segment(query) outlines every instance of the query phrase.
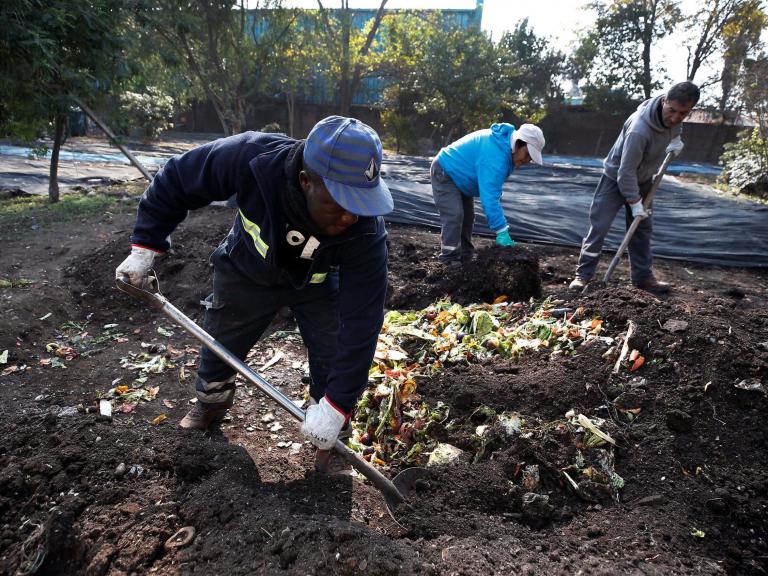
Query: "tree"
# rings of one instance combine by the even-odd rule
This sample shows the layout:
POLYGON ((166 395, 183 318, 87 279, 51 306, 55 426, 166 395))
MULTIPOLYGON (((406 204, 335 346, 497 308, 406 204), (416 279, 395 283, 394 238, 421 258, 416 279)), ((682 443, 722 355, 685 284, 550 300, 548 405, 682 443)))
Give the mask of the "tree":
POLYGON ((755 49, 759 47, 761 34, 768 23, 768 18, 762 8, 762 2, 758 0, 748 0, 738 6, 723 28, 723 42, 724 46, 723 65, 721 76, 721 95, 719 101, 719 108, 724 120, 727 109, 734 107, 733 96, 744 62, 755 49))
POLYGON ((535 122, 541 119, 549 106, 562 100, 562 91, 558 82, 565 72, 565 55, 551 47, 547 39, 537 36, 533 30, 528 28, 528 18, 518 23, 514 30, 503 35, 497 47, 498 61, 500 66, 499 85, 505 100, 505 107, 511 110, 519 117, 535 122))
POLYGON ((500 75, 496 49, 490 39, 480 30, 433 26, 424 30, 425 38, 424 52, 415 69, 415 85, 419 92, 414 104, 416 111, 431 118, 436 131, 443 136, 445 142, 451 141, 455 135, 488 126, 500 113, 503 101, 496 82, 500 75))
POLYGON ((410 152, 415 151, 416 131, 413 118, 416 114, 414 104, 422 96, 418 85, 417 70, 426 51, 427 38, 439 21, 437 14, 420 11, 405 11, 389 18, 382 24, 381 35, 383 49, 378 70, 386 85, 383 91, 381 118, 388 138, 398 153, 402 151, 410 152))
POLYGON ((744 0, 706 0, 688 20, 687 30, 695 42, 693 49, 689 45, 688 49, 687 70, 687 80, 693 81, 702 65, 710 59, 718 50, 722 42, 722 35, 724 29, 731 19, 739 6, 744 3, 744 0))
POLYGON ((745 60, 739 79, 740 98, 744 105, 745 109, 757 124, 753 129, 744 131, 736 142, 725 144, 726 151, 720 159, 724 166, 722 178, 735 190, 768 198, 768 54, 762 53, 755 58, 745 60))
POLYGON ((590 6, 598 13, 592 36, 598 48, 596 64, 593 71, 598 83, 623 90, 630 95, 636 95, 640 91, 645 98, 649 98, 654 90, 660 87, 660 83, 655 79, 651 49, 656 42, 670 33, 681 20, 681 14, 676 0, 612 0, 608 3, 601 0, 597 0, 590 6))
POLYGON ((288 134, 294 137, 296 102, 305 85, 311 84, 311 77, 315 67, 315 40, 310 34, 302 33, 311 27, 311 20, 306 13, 295 12, 291 22, 294 29, 293 33, 287 35, 283 50, 275 54, 275 77, 273 81, 280 89, 285 98, 288 118, 288 134))
POLYGON ((206 96, 213 106, 225 134, 239 133, 245 128, 247 104, 266 84, 272 73, 271 67, 275 62, 271 55, 282 51, 292 29, 293 13, 282 8, 280 0, 267 0, 247 3, 253 10, 247 9, 246 0, 141 0, 143 4, 136 14, 141 36, 140 41, 145 46, 156 46, 159 39, 160 49, 172 54, 176 62, 183 64, 183 73, 189 84, 206 96))
POLYGON ((372 47, 384 15, 384 10, 387 0, 382 0, 374 18, 367 23, 362 31, 354 27, 348 0, 341 0, 341 9, 330 11, 325 8, 321 0, 317 0, 319 8, 319 26, 322 30, 321 37, 326 67, 335 83, 339 100, 339 114, 348 117, 354 95, 359 88, 364 75, 376 67, 378 57, 372 47))
POLYGON ((124 75, 126 68, 123 58, 123 41, 119 33, 127 14, 121 0, 91 0, 87 3, 76 0, 6 0, 0 7, 0 127, 0 133, 30 141, 47 132, 52 132, 53 143, 49 177, 49 201, 55 202, 59 200, 58 173, 59 152, 66 136, 67 115, 72 107, 72 95, 89 101, 101 96, 124 75))

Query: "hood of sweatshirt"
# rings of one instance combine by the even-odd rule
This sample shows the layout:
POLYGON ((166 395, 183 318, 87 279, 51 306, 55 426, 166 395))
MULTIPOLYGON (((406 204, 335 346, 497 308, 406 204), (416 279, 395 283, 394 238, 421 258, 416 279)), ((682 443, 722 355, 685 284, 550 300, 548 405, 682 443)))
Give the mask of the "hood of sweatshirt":
POLYGON ((661 95, 645 101, 640 104, 637 109, 640 118, 649 128, 655 132, 663 132, 670 129, 663 125, 659 109, 664 96, 661 95))

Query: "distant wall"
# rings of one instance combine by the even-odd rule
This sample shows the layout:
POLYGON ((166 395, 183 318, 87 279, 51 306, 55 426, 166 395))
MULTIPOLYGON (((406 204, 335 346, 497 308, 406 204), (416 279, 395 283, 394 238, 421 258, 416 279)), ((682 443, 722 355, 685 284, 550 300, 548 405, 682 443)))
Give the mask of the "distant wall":
MULTIPOLYGON (((549 114, 540 124, 547 142, 545 151, 552 154, 603 157, 607 154, 621 130, 626 118, 603 113, 574 110, 563 110, 549 114)), ((685 149, 680 159, 684 161, 716 164, 723 151, 724 143, 736 140, 738 134, 743 128, 728 125, 684 123, 683 134, 685 149)))
MULTIPOLYGON (((178 115, 175 121, 175 130, 191 132, 222 133, 222 127, 212 106, 207 102, 193 104, 190 109, 178 115)), ((330 105, 303 104, 296 107, 294 122, 294 137, 299 138, 305 138, 313 126, 320 120, 330 115, 338 114, 337 106, 330 105)), ((283 104, 270 104, 261 106, 246 118, 246 130, 259 130, 268 124, 277 122, 283 131, 288 132, 288 116, 287 107, 283 104)), ((382 127, 378 111, 369 107, 357 106, 352 106, 350 114, 381 132, 382 127)))
MULTIPOLYGON (((564 109, 550 114, 540 122, 547 143, 544 153, 595 157, 605 157, 620 132, 626 118, 605 113, 590 112, 576 109, 564 109)), ((684 123, 683 135, 685 149, 680 159, 684 161, 717 164, 722 153, 724 143, 734 141, 742 128, 729 125, 684 123)), ((213 108, 207 103, 194 103, 191 108, 177 118, 175 130, 215 133, 222 130, 213 108)), ((317 121, 329 115, 338 114, 337 108, 332 105, 303 104, 296 107, 294 137, 304 138, 317 121)), ((246 127, 250 130, 258 130, 270 123, 277 122, 283 131, 288 131, 288 117, 286 105, 276 103, 261 106, 248 117, 246 127)), ((368 124, 383 135, 383 130, 378 110, 362 106, 353 106, 350 114, 368 124)), ((431 148, 427 145, 421 145, 422 153, 429 154, 431 148)), ((435 142, 431 151, 439 149, 440 144, 435 142)))

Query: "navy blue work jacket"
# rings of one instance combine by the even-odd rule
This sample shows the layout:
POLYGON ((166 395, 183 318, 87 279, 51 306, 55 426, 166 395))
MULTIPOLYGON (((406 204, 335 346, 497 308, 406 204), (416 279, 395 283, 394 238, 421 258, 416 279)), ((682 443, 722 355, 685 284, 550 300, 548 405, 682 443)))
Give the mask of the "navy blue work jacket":
POLYGON ((328 271, 339 270, 339 330, 336 355, 332 364, 326 392, 333 403, 349 413, 365 386, 382 323, 387 283, 387 260, 386 231, 382 217, 362 217, 339 236, 321 237, 308 270, 302 277, 295 277, 279 266, 277 255, 278 235, 283 232, 284 221, 279 195, 287 189, 286 161, 298 140, 279 134, 248 132, 211 142, 173 158, 158 172, 140 200, 136 222, 131 242, 163 252, 170 248, 170 235, 188 212, 236 194, 239 209, 227 242, 230 259, 244 275, 257 284, 299 289, 313 282, 323 282, 328 271))

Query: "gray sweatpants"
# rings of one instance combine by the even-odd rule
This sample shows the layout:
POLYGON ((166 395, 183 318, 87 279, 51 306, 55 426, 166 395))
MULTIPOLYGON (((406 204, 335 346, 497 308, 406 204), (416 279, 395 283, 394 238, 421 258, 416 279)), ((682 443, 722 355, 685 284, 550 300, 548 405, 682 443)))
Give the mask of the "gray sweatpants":
POLYGON ((472 236, 475 215, 474 210, 474 198, 464 195, 442 168, 436 157, 432 162, 430 171, 432 191, 441 222, 441 251, 439 257, 440 261, 450 261, 471 258, 474 251, 472 236))
MULTIPOLYGON (((606 176, 602 175, 595 192, 590 209, 590 228, 583 242, 576 273, 578 277, 589 280, 594 276, 605 238, 617 213, 623 206, 625 210, 625 220, 627 229, 631 225, 633 218, 629 207, 619 189, 617 182, 606 176)), ((631 281, 635 284, 649 279, 653 276, 652 269, 653 260, 651 251, 652 215, 639 224, 628 246, 631 271, 631 281)), ((651 188, 652 181, 640 184, 640 195, 644 198, 651 188)))

